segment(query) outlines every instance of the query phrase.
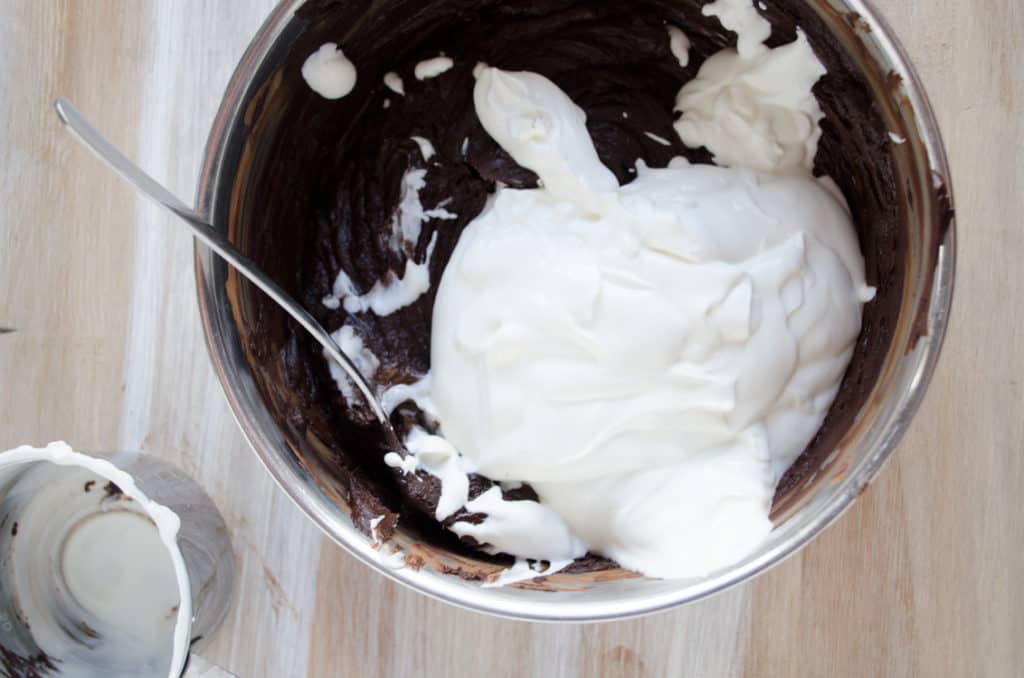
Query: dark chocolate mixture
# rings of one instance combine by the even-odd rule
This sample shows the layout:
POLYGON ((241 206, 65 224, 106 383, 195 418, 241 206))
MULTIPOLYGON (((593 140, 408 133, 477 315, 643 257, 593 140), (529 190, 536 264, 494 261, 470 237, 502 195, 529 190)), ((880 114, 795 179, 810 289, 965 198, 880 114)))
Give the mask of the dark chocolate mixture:
MULTIPOLYGON (((241 160, 229 219, 232 236, 330 330, 350 323, 382 363, 375 380, 382 386, 415 381, 428 370, 433 292, 462 229, 480 212, 497 181, 513 187, 534 187, 537 177, 519 166, 484 132, 473 109, 473 67, 480 61, 505 69, 534 71, 549 77, 586 111, 588 127, 601 159, 626 184, 637 158, 656 168, 680 154, 695 162, 711 162, 706 150, 683 147, 672 127, 674 97, 709 55, 736 41, 715 19, 701 15, 699 0, 540 0, 529 2, 486 0, 345 2, 311 1, 298 12, 295 31, 282 37, 283 66, 272 75, 247 110, 250 140, 241 160), (322 303, 340 269, 346 271, 363 293, 410 258, 421 261, 435 232, 438 240, 430 264, 431 291, 389 316, 329 310, 322 303), (310 91, 299 72, 305 58, 327 40, 337 42, 359 70, 356 88, 344 99, 329 102, 310 91), (428 170, 420 197, 426 210, 443 204, 457 219, 426 221, 417 245, 398 253, 388 242, 405 172, 416 167, 428 170), (670 52, 666 22, 681 27, 692 42, 691 61, 684 70, 670 52), (453 70, 420 82, 412 75, 415 63, 443 53, 455 61, 453 70), (405 96, 394 94, 381 81, 387 71, 396 71, 405 82, 405 96), (412 135, 429 139, 438 152, 425 162, 412 135), (647 131, 673 142, 669 148, 644 135, 647 131)), ((865 307, 863 331, 839 396, 815 440, 781 482, 777 502, 827 456, 863 402, 889 344, 903 285, 904 238, 887 133, 860 72, 803 2, 772 2, 766 14, 774 28, 769 46, 790 42, 800 25, 829 72, 814 88, 826 117, 815 172, 833 176, 851 204, 867 266, 867 282, 878 287, 877 299, 865 307)), ((429 475, 405 476, 383 464, 382 440, 370 415, 342 399, 314 342, 256 291, 244 285, 235 293, 236 315, 255 378, 297 455, 324 487, 352 508, 357 525, 368 532, 370 518, 384 514, 379 530, 388 535, 398 521, 422 537, 449 548, 467 549, 432 519, 439 484, 429 475)), ((423 417, 409 402, 393 415, 402 430, 423 417)), ((576 569, 607 567, 609 562, 588 557, 576 569)), ((473 478, 471 497, 490 486, 489 480, 473 478)), ((527 487, 516 496, 534 496, 527 487)))
POLYGON ((23 657, 0 645, 0 675, 16 678, 43 678, 47 676, 55 675, 58 669, 53 660, 43 652, 29 657, 23 657))

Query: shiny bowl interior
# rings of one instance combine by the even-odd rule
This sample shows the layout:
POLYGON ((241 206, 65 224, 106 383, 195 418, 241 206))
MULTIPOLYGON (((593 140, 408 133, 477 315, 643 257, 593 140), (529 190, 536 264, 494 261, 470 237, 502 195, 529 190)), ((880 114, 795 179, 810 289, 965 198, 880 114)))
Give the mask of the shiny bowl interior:
MULTIPOLYGON (((455 568, 501 569, 419 540, 416 535, 399 529, 392 540, 417 567, 392 568, 371 541, 354 526, 344 488, 331 481, 320 441, 279 425, 271 414, 273 396, 261 388, 260 360, 250 340, 252 332, 281 331, 285 320, 256 312, 252 301, 257 292, 201 244, 196 247, 196 272, 201 312, 211 357, 237 421, 262 462, 289 497, 334 540, 371 567, 419 591, 461 606, 504 616, 542 620, 598 620, 637 615, 692 601, 747 579, 796 551, 831 523, 861 494, 897 445, 923 395, 941 347, 952 295, 955 247, 949 174, 937 127, 923 91, 903 51, 876 12, 862 0, 806 0, 815 23, 843 53, 850 70, 865 83, 884 126, 907 141, 892 145, 891 166, 902 221, 897 244, 882 244, 900 258, 889 272, 869 272, 868 283, 883 285, 894 312, 862 333, 877 360, 848 374, 846 383, 858 379, 858 397, 837 400, 854 413, 822 433, 827 438, 816 455, 805 455, 779 488, 771 516, 777 527, 761 548, 740 563, 704 578, 689 580, 654 580, 620 570, 552 576, 524 586, 491 588, 441 572, 455 568)), ((283 0, 265 22, 236 69, 210 134, 196 207, 245 251, 260 237, 259 222, 251 212, 253 176, 268 169, 272 154, 274 109, 289 92, 284 67, 297 43, 319 29, 296 15, 304 0, 283 0)))

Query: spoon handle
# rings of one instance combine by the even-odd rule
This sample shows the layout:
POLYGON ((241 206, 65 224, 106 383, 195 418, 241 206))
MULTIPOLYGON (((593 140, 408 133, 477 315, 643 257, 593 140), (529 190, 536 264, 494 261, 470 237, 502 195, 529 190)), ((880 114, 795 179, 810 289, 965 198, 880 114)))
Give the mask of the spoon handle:
POLYGON ((206 223, 201 217, 124 155, 110 142, 64 97, 59 97, 53 105, 61 121, 77 139, 104 161, 118 174, 142 193, 177 216, 190 227, 195 237, 215 252, 267 295, 305 329, 343 369, 356 385, 384 428, 390 445, 395 449, 402 449, 401 444, 387 414, 383 409, 366 380, 329 334, 312 315, 260 269, 258 265, 234 247, 223 234, 206 223))

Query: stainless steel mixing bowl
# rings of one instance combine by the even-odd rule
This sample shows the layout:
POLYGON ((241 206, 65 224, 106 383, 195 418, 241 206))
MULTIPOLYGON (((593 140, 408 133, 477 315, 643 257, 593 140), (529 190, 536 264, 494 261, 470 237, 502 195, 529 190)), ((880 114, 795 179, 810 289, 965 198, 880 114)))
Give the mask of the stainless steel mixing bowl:
MULTIPOLYGON (((921 400, 940 351, 953 290, 955 245, 948 169, 938 129, 922 87, 890 29, 865 0, 807 0, 868 82, 886 125, 907 139, 893 149, 893 160, 907 233, 905 273, 899 310, 887 355, 871 391, 836 447, 772 512, 777 529, 753 555, 725 570, 697 580, 653 580, 622 572, 552 576, 541 590, 514 587, 490 588, 440 572, 447 566, 466 564, 466 558, 420 542, 400 528, 393 540, 419 567, 392 568, 370 540, 355 528, 343 496, 305 460, 272 418, 254 380, 236 321, 241 320, 230 292, 242 284, 207 248, 197 244, 195 255, 199 301, 211 357, 237 421, 259 458, 287 495, 328 535, 366 565, 416 590, 460 606, 504 616, 540 620, 604 620, 652 612, 704 597, 756 575, 801 548, 841 515, 866 488, 893 451, 921 400)), ((252 159, 246 152, 251 119, 258 111, 266 91, 279 85, 281 58, 303 27, 295 15, 303 0, 283 0, 266 21, 236 68, 211 131, 196 206, 215 227, 228 230, 234 203, 239 200, 241 167, 252 159)))

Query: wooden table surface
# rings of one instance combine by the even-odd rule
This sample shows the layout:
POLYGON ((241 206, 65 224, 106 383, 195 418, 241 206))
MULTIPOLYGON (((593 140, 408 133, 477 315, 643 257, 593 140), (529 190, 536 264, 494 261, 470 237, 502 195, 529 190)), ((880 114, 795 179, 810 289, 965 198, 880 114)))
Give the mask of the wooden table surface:
POLYGON ((193 195, 205 139, 224 87, 241 53, 272 5, 272 0, 0 0, 0 326, 12 330, 0 335, 0 449, 63 438, 82 450, 142 450, 170 459, 198 477, 218 503, 233 532, 240 581, 232 612, 204 655, 246 678, 308 676, 851 676, 1024 676, 1024 519, 1020 502, 1024 486, 1024 224, 1024 9, 1018 0, 875 0, 904 43, 931 95, 951 158, 960 238, 955 304, 945 349, 927 398, 891 464, 847 515, 805 550, 755 581, 698 604, 638 620, 595 625, 542 625, 499 620, 453 608, 399 587, 353 560, 309 523, 267 476, 235 425, 209 362, 198 317, 189 236, 106 171, 60 129, 49 105, 56 95, 67 95, 147 169, 186 199, 193 195))

